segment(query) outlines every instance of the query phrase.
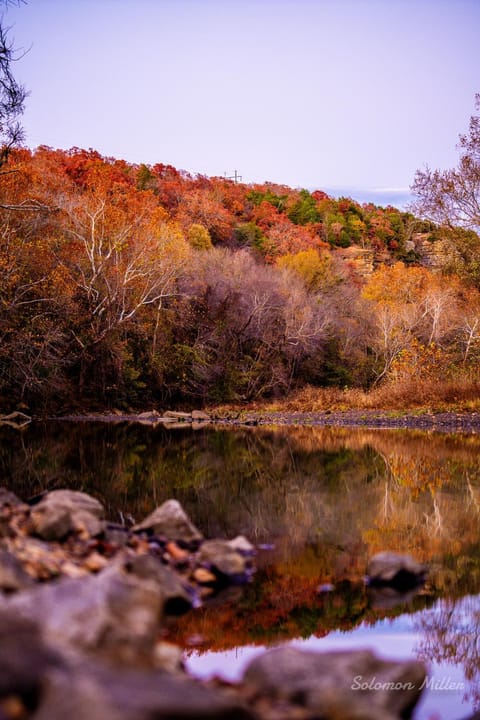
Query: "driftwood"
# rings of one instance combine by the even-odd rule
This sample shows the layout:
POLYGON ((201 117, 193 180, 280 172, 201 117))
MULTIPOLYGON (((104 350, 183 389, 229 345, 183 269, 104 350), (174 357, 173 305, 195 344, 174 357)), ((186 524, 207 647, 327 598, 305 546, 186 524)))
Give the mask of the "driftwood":
POLYGON ((0 425, 8 425, 17 429, 23 428, 31 422, 32 418, 24 413, 16 411, 6 415, 0 417, 0 425))

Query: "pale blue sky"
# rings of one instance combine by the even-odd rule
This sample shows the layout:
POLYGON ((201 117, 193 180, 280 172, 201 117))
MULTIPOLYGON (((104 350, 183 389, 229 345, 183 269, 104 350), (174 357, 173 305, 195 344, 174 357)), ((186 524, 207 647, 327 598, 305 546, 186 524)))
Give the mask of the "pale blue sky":
POLYGON ((30 91, 24 120, 28 146, 85 147, 134 162, 169 163, 192 172, 216 175, 239 170, 245 182, 274 181, 302 187, 362 189, 407 189, 416 169, 426 164, 444 169, 456 163, 455 143, 473 111, 474 92, 480 91, 480 0, 29 0, 26 5, 8 10, 6 18, 18 46, 32 47, 14 70, 30 91))

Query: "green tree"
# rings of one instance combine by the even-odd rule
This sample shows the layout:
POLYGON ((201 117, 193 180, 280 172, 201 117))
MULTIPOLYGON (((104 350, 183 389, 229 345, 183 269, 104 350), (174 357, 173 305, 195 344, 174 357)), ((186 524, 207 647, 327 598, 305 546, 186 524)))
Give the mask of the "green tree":
POLYGON ((298 225, 305 225, 309 223, 316 223, 320 221, 321 217, 315 198, 306 190, 302 189, 299 194, 299 198, 288 211, 288 218, 294 223, 298 225))

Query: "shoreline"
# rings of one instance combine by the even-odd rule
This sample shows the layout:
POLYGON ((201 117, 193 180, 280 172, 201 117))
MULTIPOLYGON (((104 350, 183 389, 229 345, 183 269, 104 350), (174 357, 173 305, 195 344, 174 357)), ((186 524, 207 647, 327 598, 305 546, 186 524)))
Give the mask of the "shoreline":
POLYGON ((218 414, 213 410, 207 412, 208 418, 192 421, 185 418, 177 418, 175 423, 165 423, 160 421, 154 412, 116 414, 112 413, 94 413, 45 418, 47 421, 68 422, 138 423, 156 427, 160 425, 173 429, 192 427, 196 429, 210 425, 225 425, 243 427, 274 425, 290 426, 361 427, 373 429, 405 429, 444 432, 466 432, 475 433, 480 432, 480 412, 471 413, 446 411, 418 413, 380 410, 310 411, 295 412, 244 410, 227 412, 218 414))

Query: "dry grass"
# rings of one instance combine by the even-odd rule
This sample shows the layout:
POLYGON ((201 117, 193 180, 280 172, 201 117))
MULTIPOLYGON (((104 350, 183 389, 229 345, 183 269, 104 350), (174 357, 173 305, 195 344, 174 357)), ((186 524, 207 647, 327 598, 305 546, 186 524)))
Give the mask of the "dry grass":
MULTIPOLYGON (((312 412, 364 410, 408 411, 423 412, 480 412, 480 380, 466 377, 441 382, 437 380, 414 380, 391 382, 369 391, 359 389, 317 388, 307 386, 280 400, 254 402, 242 406, 241 410, 271 412, 312 412)), ((217 407, 217 411, 230 412, 241 409, 236 405, 217 407)))

